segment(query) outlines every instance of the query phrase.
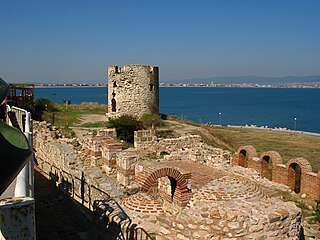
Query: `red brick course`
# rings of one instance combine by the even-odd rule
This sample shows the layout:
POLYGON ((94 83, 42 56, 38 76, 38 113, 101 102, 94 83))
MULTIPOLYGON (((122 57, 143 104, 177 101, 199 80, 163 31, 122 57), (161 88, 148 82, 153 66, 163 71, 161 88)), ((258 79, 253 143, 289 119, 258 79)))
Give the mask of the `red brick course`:
POLYGON ((237 166, 247 167, 255 170, 261 174, 261 176, 273 181, 289 186, 291 190, 293 190, 298 193, 305 193, 309 198, 314 199, 320 200, 320 175, 312 171, 312 167, 308 160, 303 158, 296 158, 289 160, 286 165, 282 163, 282 158, 280 154, 275 151, 271 151, 265 152, 261 154, 260 158, 257 158, 256 150, 251 146, 241 146, 238 150, 233 156, 232 165, 237 166), (270 179, 270 173, 272 177, 272 179, 270 179))
POLYGON ((199 189, 213 180, 221 177, 227 174, 220 170, 212 168, 208 166, 198 164, 192 161, 164 161, 155 163, 145 162, 139 163, 136 169, 136 181, 140 187, 141 191, 158 194, 162 200, 171 203, 173 199, 175 206, 185 207, 188 202, 193 194, 194 190, 199 189), (177 184, 176 188, 174 192, 174 197, 158 189, 158 179, 164 177, 170 177, 176 180, 177 184), (141 169, 138 172, 137 169, 141 169))

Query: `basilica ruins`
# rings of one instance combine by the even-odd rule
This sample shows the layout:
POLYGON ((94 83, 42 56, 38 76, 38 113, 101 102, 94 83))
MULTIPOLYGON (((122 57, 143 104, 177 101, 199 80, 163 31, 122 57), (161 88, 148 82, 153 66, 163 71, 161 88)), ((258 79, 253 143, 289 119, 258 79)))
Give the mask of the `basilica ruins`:
MULTIPOLYGON (((134 146, 128 147, 116 138, 116 129, 98 129, 96 136, 88 135, 72 139, 63 138, 60 132, 55 127, 42 122, 34 122, 34 144, 35 154, 39 168, 67 194, 94 212, 107 228, 113 224, 118 226, 119 239, 130 239, 132 231, 139 232, 140 239, 172 240, 177 239, 301 239, 303 234, 301 209, 291 202, 285 202, 275 195, 276 191, 305 193, 308 198, 319 199, 319 174, 313 172, 307 159, 294 159, 284 165, 279 154, 273 151, 265 152, 259 159, 253 146, 240 147, 236 153, 206 145, 200 136, 188 134, 169 138, 160 137, 155 129, 139 130, 134 133, 134 146), (297 172, 299 166, 301 173, 297 172)), ((158 68, 138 65, 129 65, 119 68, 114 66, 108 68, 109 84, 109 116, 117 116, 126 113, 137 116, 141 113, 159 113, 158 68), (124 96, 128 93, 137 94, 137 96, 124 96)))

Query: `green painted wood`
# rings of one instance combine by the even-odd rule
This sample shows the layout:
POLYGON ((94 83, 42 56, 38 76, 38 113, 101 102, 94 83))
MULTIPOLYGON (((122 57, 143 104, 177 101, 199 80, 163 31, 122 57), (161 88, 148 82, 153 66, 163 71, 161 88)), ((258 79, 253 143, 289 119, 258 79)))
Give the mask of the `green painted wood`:
POLYGON ((9 88, 7 83, 1 78, 0 79, 0 106, 6 97, 9 89, 9 88))
POLYGON ((9 126, 0 119, 0 195, 14 179, 19 172, 23 167, 31 156, 32 152, 27 140, 23 133, 17 129, 9 126))
MULTIPOLYGON (((27 162, 30 157, 32 152, 30 147, 28 141, 22 132, 18 128, 11 127, 1 120, 0 121, 0 193, 1 195, 4 191, 14 179, 23 167, 27 162)), ((6 82, 0 78, 0 105, 2 104, 7 95, 8 91, 8 86, 6 82)))

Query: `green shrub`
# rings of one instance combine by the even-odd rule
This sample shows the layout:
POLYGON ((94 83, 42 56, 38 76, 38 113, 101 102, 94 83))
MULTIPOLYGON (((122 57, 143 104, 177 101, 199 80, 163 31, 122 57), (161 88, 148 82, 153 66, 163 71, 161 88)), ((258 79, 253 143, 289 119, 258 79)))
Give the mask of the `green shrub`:
POLYGON ((70 128, 63 127, 58 129, 60 130, 60 131, 65 138, 74 138, 76 136, 74 131, 70 128))
POLYGON ((132 143, 134 142, 134 131, 135 131, 139 130, 144 128, 143 127, 142 123, 132 116, 128 115, 124 115, 117 118, 109 120, 107 124, 108 127, 112 128, 116 128, 118 138, 125 141, 132 143))
POLYGON ((57 112, 58 110, 56 107, 54 102, 48 99, 44 98, 39 98, 34 104, 34 109, 33 118, 36 120, 42 121, 43 119, 42 115, 44 111, 45 112, 57 112))
POLYGON ((320 200, 317 200, 315 201, 316 203, 317 204, 315 213, 313 214, 314 218, 314 219, 316 222, 320 222, 320 200))
POLYGON ((177 138, 181 136, 181 135, 173 130, 168 129, 162 130, 164 129, 159 130, 159 128, 156 132, 156 136, 159 138, 177 138))
POLYGON ((160 126, 161 124, 161 116, 157 114, 144 114, 140 119, 140 120, 145 128, 149 128, 153 126, 156 127, 160 126))

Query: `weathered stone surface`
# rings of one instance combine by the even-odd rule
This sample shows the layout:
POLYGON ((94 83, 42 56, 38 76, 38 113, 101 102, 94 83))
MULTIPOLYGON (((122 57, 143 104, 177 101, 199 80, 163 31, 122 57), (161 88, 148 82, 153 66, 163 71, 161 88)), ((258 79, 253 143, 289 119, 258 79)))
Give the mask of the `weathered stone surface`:
POLYGON ((144 114, 148 114, 152 113, 157 114, 159 113, 159 68, 154 66, 150 66, 134 64, 130 64, 122 67, 114 66, 108 66, 108 112, 107 116, 112 118, 124 115, 132 115, 140 117, 144 114))
POLYGON ((271 223, 275 222, 280 221, 281 218, 282 217, 277 214, 269 214, 268 216, 270 224, 271 223))
POLYGON ((181 234, 177 234, 177 238, 183 240, 189 240, 189 238, 181 234))
POLYGON ((232 222, 230 222, 226 225, 231 229, 237 229, 241 226, 240 225, 238 222, 234 221, 232 222))
POLYGON ((263 226, 261 225, 255 225, 251 227, 250 226, 249 231, 255 233, 253 232, 258 232, 262 230, 263 228, 263 226))
POLYGON ((140 150, 147 151, 151 153, 154 152, 158 153, 159 159, 161 153, 165 152, 167 154, 163 156, 165 160, 189 160, 210 166, 226 166, 229 162, 232 154, 228 151, 217 148, 215 148, 204 143, 201 137, 197 135, 191 135, 183 136, 178 138, 158 139, 154 130, 141 130, 135 132, 135 139, 134 144, 135 148, 140 150))

